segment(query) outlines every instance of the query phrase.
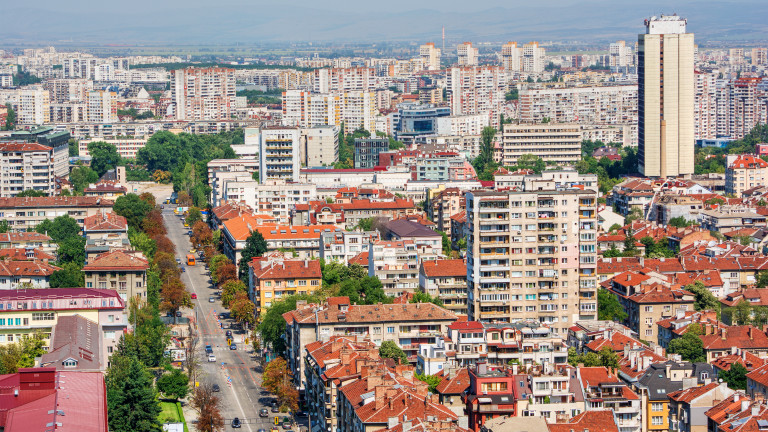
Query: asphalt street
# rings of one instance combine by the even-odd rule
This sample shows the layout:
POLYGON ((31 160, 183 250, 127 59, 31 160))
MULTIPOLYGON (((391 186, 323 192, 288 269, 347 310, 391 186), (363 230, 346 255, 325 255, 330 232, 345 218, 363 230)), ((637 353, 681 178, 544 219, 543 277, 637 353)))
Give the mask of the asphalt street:
POLYGON ((185 270, 181 277, 190 292, 196 294, 197 299, 193 299, 194 310, 184 309, 183 313, 196 321, 199 339, 197 347, 197 356, 201 367, 196 381, 203 383, 207 382, 219 384, 222 414, 225 420, 225 430, 231 430, 231 420, 236 417, 242 421, 242 430, 257 432, 261 429, 269 430, 275 427, 274 417, 278 415, 284 418, 284 414, 269 413, 269 417, 259 417, 259 413, 262 408, 268 408, 274 397, 260 387, 261 381, 261 370, 255 357, 251 346, 246 346, 243 342, 246 335, 244 331, 232 329, 234 341, 238 350, 231 350, 226 341, 225 332, 234 322, 228 318, 228 311, 224 309, 203 263, 200 259, 195 266, 187 266, 186 257, 192 247, 187 234, 189 228, 184 228, 182 219, 173 212, 173 205, 166 205, 163 214, 169 238, 176 246, 178 256, 185 270), (205 345, 211 345, 216 358, 216 362, 209 362, 205 353, 205 345))

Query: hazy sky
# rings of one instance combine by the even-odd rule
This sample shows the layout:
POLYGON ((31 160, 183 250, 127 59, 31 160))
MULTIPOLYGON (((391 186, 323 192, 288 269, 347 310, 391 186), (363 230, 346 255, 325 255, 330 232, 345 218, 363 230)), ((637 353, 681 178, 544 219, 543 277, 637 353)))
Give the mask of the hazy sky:
POLYGON ((607 0, 551 0, 547 1, 491 0, 473 1, 459 0, 397 0, 375 1, 331 0, 316 1, 296 0, 281 1, 189 0, 132 0, 127 2, 82 0, 36 0, 32 2, 0 1, 0 42, 45 41, 63 40, 102 43, 190 43, 194 44, 253 43, 268 41, 358 41, 415 40, 439 37, 441 27, 445 24, 448 40, 523 40, 533 38, 544 40, 607 40, 618 38, 634 38, 642 29, 642 20, 650 15, 675 12, 689 19, 689 30, 698 34, 697 39, 768 39, 768 0, 732 0, 728 1, 698 0, 647 1, 607 0))

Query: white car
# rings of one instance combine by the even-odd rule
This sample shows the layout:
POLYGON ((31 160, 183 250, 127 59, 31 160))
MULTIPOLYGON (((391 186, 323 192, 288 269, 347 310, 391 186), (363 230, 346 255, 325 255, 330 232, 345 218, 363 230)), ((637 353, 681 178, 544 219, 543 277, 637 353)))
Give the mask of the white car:
POLYGON ((214 354, 209 354, 208 357, 208 362, 216 362, 216 358, 214 354))

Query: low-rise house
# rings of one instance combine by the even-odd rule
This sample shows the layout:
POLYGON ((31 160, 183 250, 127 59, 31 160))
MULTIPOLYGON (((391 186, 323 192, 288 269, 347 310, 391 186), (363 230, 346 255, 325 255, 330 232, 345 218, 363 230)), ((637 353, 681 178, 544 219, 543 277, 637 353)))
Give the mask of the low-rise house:
POLYGON ((83 232, 86 238, 86 262, 89 262, 100 254, 118 250, 131 248, 128 236, 128 227, 126 218, 111 212, 108 213, 104 212, 86 218, 84 222, 83 232))
POLYGON ((8 220, 11 232, 25 232, 34 228, 46 219, 52 220, 61 215, 69 215, 82 227, 86 217, 91 216, 106 210, 111 210, 114 204, 111 200, 95 197, 73 196, 54 196, 52 197, 22 197, 0 198, 0 218, 8 220))
POLYGON ((47 260, 26 259, 21 261, 11 259, 0 259, 0 290, 12 290, 26 288, 48 288, 50 276, 61 268, 48 264, 47 260))
POLYGON ((579 320, 572 326, 569 329, 567 337, 567 343, 569 347, 576 348, 577 352, 582 353, 587 350, 587 345, 596 339, 611 339, 613 334, 619 333, 631 338, 636 338, 637 334, 625 325, 613 321, 603 320, 579 320))
POLYGON ((385 341, 393 341, 401 347, 412 362, 416 362, 416 354, 421 344, 433 344, 446 333, 449 325, 458 319, 454 313, 431 303, 415 303, 391 305, 351 305, 348 297, 331 297, 322 305, 298 303, 296 310, 285 313, 286 327, 285 337, 287 350, 286 359, 293 374, 296 385, 301 387, 300 377, 304 376, 305 359, 305 347, 312 341, 327 341, 333 336, 356 336, 360 338, 366 337, 378 345, 385 341))
POLYGON ((89 349, 92 355, 100 358, 102 365, 106 365, 109 356, 115 348, 122 334, 129 324, 123 309, 126 305, 114 290, 98 290, 83 288, 54 288, 50 289, 36 289, 0 291, 0 345, 17 342, 26 337, 31 337, 36 333, 41 333, 46 346, 51 345, 51 334, 61 317, 80 316, 99 325, 99 332, 91 336, 101 339, 99 350, 89 349))
MULTIPOLYGON (((740 430, 746 425, 744 420, 751 421, 751 417, 740 418, 744 412, 749 410, 749 414, 751 414, 752 399, 741 391, 737 391, 729 397, 718 403, 704 413, 708 420, 707 432, 729 431, 732 427, 736 430, 740 430)), ((755 430, 756 422, 755 418, 755 424, 748 425, 746 430, 755 430)))
POLYGON ((58 251, 58 246, 48 235, 34 232, 9 232, 5 233, 0 233, 0 249, 13 248, 34 249, 38 249, 50 254, 54 254, 58 251))
POLYGON ((452 248, 456 250, 460 249, 459 243, 466 238, 467 234, 468 225, 467 224, 466 212, 463 210, 455 214, 450 216, 451 233, 450 235, 452 248))
POLYGON ((420 290, 441 300, 445 308, 450 310, 457 314, 464 315, 468 314, 467 305, 467 268, 466 261, 462 259, 440 259, 436 260, 422 261, 419 271, 419 286, 420 290))
POLYGON ((468 369, 470 382, 469 387, 463 397, 465 404, 465 411, 469 417, 469 427, 476 432, 480 431, 481 427, 489 420, 496 417, 513 417, 520 416, 522 411, 519 405, 521 401, 527 401, 531 393, 530 388, 526 386, 528 379, 527 375, 515 375, 511 368, 494 369, 483 363, 479 363, 468 369))
POLYGON ((381 201, 370 199, 353 199, 348 202, 335 203, 329 203, 325 201, 312 201, 307 204, 297 204, 291 220, 294 225, 331 225, 349 228, 355 227, 362 219, 377 218, 395 219, 418 213, 411 199, 394 198, 386 201, 381 201))
POLYGON ((149 262, 137 253, 132 253, 122 250, 118 250, 98 255, 82 269, 85 274, 85 283, 87 288, 116 290, 127 306, 129 298, 137 296, 145 300, 147 296, 147 290, 146 273, 149 268, 149 262))
POLYGON ((297 260, 278 257, 255 257, 249 265, 249 296, 256 305, 256 315, 260 316, 264 310, 283 298, 291 295, 312 293, 321 287, 322 279, 320 260, 297 260))
POLYGON ((21 368, 15 374, 0 375, 0 386, 6 391, 0 398, 0 409, 4 413, 0 418, 0 428, 5 432, 21 432, 55 430, 73 430, 83 432, 109 432, 106 391, 103 372, 58 371, 50 366, 44 368, 21 368))
POLYGON ((750 372, 768 363, 768 358, 764 357, 760 357, 746 350, 740 348, 736 348, 729 354, 722 355, 714 359, 711 363, 718 375, 723 371, 729 371, 734 364, 739 363, 749 372, 750 372))
POLYGON ((617 419, 617 414, 609 410, 597 410, 587 411, 572 417, 561 423, 547 424, 549 432, 588 432, 592 431, 609 432, 619 432, 621 423, 617 419))
POLYGON ((702 386, 685 389, 673 392, 668 395, 670 400, 669 409, 669 420, 671 429, 682 432, 707 432, 708 428, 708 420, 705 413, 725 399, 733 395, 735 391, 729 388, 726 383, 711 382, 702 386))
POLYGON ((411 241, 418 246, 427 246, 438 250, 442 248, 442 238, 441 234, 416 222, 401 219, 387 222, 383 227, 383 235, 385 239, 397 241, 411 241))
POLYGON ((577 369, 570 366, 551 367, 553 366, 546 364, 542 367, 532 367, 528 369, 527 379, 527 383, 522 383, 522 388, 526 389, 528 399, 519 401, 523 416, 544 418, 550 424, 562 421, 563 417, 570 418, 576 416, 585 409, 584 394, 580 386, 577 369))
POLYGON ((641 414, 642 410, 640 397, 633 391, 618 376, 613 369, 602 367, 577 367, 576 372, 583 394, 586 410, 610 409, 615 413, 616 422, 623 431, 638 432, 642 430, 641 414))
POLYGON ((444 379, 436 386, 436 391, 439 396, 440 403, 450 409, 458 415, 464 415, 464 404, 462 401, 462 395, 470 386, 470 381, 469 372, 467 368, 452 369, 447 370, 444 379))
POLYGON ((694 324, 698 325, 700 329, 706 333, 713 333, 713 328, 716 330, 729 327, 717 320, 717 312, 713 310, 706 310, 702 311, 678 311, 674 317, 661 320, 657 322, 658 330, 657 344, 666 349, 671 341, 680 337, 688 331, 690 325, 694 324))
POLYGON ((726 232, 746 227, 766 227, 766 216, 758 213, 754 209, 750 208, 733 206, 724 206, 720 208, 700 211, 699 218, 702 228, 712 231, 726 232))
POLYGON ((118 183, 106 182, 99 182, 101 183, 92 184, 85 188, 83 195, 87 197, 95 197, 113 199, 126 195, 127 191, 126 187, 118 183))
POLYGON ((431 199, 428 209, 428 214, 431 219, 437 223, 437 230, 442 231, 451 236, 451 216, 452 216, 464 210, 465 206, 464 193, 458 188, 447 188, 434 195, 431 199))
POLYGON ((45 252, 40 249, 32 248, 6 248, 4 249, 0 249, 0 260, 5 259, 9 259, 13 261, 25 261, 30 260, 35 261, 52 262, 56 260, 55 256, 45 252))
POLYGON ((711 362, 722 355, 730 353, 736 349, 740 349, 762 357, 768 356, 768 334, 762 329, 749 325, 740 325, 717 329, 713 327, 704 328, 709 332, 700 336, 707 359, 707 362, 711 362))
POLYGON ((628 179, 613 187, 607 204, 615 206, 619 214, 626 217, 633 209, 639 209, 644 215, 647 210, 647 207, 651 202, 654 196, 654 186, 650 181, 643 179, 628 179))

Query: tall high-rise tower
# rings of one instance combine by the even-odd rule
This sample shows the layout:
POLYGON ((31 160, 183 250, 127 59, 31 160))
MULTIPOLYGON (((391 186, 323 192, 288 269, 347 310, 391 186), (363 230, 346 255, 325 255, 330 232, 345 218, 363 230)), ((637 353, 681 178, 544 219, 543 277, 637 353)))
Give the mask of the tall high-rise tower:
POLYGON ((686 20, 676 15, 662 16, 645 20, 646 33, 638 35, 638 114, 639 170, 646 176, 663 178, 694 173, 694 49, 694 34, 686 32, 686 20))

